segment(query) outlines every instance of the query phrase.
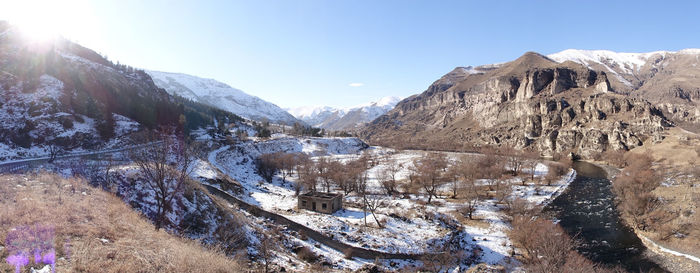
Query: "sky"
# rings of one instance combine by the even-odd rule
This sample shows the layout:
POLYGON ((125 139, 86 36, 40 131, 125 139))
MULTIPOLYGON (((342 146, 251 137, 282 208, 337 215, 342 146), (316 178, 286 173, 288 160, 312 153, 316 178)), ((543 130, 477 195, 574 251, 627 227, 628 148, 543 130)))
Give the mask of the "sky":
POLYGON ((361 104, 387 96, 405 97, 422 92, 435 80, 458 66, 478 65, 510 61, 529 51, 549 54, 568 49, 605 49, 624 52, 642 52, 700 47, 700 23, 696 22, 700 1, 396 1, 328 0, 324 1, 290 0, 210 1, 121 0, 117 1, 57 0, 0 0, 0 19, 58 32, 68 38, 107 56, 112 61, 146 69, 184 73, 217 80, 283 107, 318 105, 345 107, 361 104))

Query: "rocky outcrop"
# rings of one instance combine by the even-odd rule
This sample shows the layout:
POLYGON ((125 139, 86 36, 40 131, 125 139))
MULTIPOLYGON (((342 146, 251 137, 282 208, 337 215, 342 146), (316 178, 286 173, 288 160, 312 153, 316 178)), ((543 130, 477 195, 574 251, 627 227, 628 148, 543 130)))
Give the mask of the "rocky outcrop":
POLYGON ((669 124, 660 110, 642 98, 635 98, 614 92, 605 73, 591 70, 581 65, 570 62, 558 64, 536 53, 527 53, 523 57, 482 73, 469 74, 454 70, 436 82, 425 92, 407 99, 398 104, 395 109, 371 123, 362 131, 362 136, 372 143, 386 145, 400 144, 408 142, 429 143, 451 147, 493 145, 499 146, 534 147, 546 155, 570 151, 586 157, 610 150, 626 150, 642 145, 642 141, 648 138, 656 138, 669 124))

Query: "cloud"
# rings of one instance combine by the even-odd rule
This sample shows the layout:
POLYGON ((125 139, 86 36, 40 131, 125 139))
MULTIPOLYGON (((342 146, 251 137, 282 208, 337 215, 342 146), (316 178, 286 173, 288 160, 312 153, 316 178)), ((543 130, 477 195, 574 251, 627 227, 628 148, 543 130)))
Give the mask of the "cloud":
POLYGON ((364 85, 364 83, 350 83, 349 86, 352 87, 360 87, 364 85))

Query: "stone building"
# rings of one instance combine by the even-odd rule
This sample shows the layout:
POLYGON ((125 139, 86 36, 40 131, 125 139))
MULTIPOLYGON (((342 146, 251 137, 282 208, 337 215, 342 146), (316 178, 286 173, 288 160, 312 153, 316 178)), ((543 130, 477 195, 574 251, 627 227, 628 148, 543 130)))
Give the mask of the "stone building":
POLYGON ((343 197, 341 193, 337 193, 307 192, 309 193, 302 194, 298 196, 298 209, 304 209, 324 213, 331 214, 338 210, 342 209, 343 203, 342 201, 343 197))

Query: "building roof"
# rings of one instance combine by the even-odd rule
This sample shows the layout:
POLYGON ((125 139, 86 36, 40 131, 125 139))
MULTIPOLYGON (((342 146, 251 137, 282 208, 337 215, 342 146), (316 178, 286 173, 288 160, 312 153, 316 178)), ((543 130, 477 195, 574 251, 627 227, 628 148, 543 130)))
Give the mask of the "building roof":
POLYGON ((304 194, 301 195, 304 197, 311 197, 323 199, 332 199, 337 197, 341 197, 343 195, 340 193, 333 193, 315 192, 308 192, 304 194))

